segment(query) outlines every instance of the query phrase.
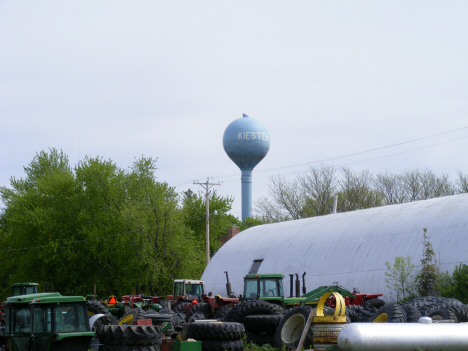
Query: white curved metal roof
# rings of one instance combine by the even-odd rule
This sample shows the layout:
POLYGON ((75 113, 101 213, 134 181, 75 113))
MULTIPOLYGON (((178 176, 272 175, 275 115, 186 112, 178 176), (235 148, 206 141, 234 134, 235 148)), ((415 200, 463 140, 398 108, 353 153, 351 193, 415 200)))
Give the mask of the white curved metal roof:
POLYGON ((254 259, 264 259, 257 273, 281 273, 285 275, 284 283, 285 295, 289 295, 289 274, 307 272, 305 277, 307 292, 321 285, 331 285, 336 282, 350 290, 355 286, 363 293, 383 293, 388 296, 385 280, 385 261, 393 263, 396 256, 411 256, 415 267, 415 272, 420 270, 420 262, 423 251, 423 228, 427 228, 429 239, 440 262, 441 271, 452 271, 457 264, 468 262, 468 194, 462 194, 433 199, 303 219, 257 226, 241 232, 229 241, 215 254, 202 275, 207 291, 226 296, 226 281, 224 272, 228 270, 229 278, 234 293, 243 294, 243 277, 248 273, 254 259))

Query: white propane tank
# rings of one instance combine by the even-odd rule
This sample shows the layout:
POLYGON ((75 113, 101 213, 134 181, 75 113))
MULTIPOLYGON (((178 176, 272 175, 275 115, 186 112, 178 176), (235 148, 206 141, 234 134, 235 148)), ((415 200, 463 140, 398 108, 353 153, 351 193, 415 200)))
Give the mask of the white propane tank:
POLYGON ((419 323, 352 323, 344 327, 339 334, 337 342, 338 348, 342 351, 396 351, 414 351, 417 347, 426 350, 463 351, 468 350, 468 323, 433 323, 429 324, 419 323))

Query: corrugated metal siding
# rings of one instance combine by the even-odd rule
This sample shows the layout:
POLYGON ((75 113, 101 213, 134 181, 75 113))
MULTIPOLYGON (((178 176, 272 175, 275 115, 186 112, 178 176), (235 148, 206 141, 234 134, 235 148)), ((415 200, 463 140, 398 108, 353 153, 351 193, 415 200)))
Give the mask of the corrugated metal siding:
POLYGON ((289 273, 306 273, 306 286, 308 291, 322 285, 330 285, 337 281, 341 285, 349 289, 356 287, 362 292, 388 294, 385 282, 385 261, 393 262, 396 256, 410 256, 418 271, 423 251, 423 228, 427 228, 429 236, 442 271, 450 271, 461 262, 468 263, 468 193, 434 199, 323 216, 253 227, 238 234, 224 245, 214 256, 202 276, 208 291, 225 296, 225 276, 224 271, 228 271, 233 291, 238 294, 243 293, 243 277, 247 274, 254 259, 264 259, 258 273, 284 273, 285 295, 289 295, 289 273))

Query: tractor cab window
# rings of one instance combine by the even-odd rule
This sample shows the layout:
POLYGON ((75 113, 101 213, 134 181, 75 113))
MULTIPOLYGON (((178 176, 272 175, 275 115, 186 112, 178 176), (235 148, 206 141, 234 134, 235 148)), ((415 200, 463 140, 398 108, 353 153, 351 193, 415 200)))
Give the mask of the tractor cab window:
POLYGON ((22 287, 18 286, 17 287, 13 287, 12 290, 12 296, 15 296, 22 295, 22 287))
POLYGON ((183 296, 184 294, 184 286, 182 282, 176 282, 174 285, 174 296, 183 296))
POLYGON ((86 312, 85 304, 75 303, 76 304, 68 303, 70 304, 65 303, 55 307, 55 332, 84 332, 90 330, 87 328, 88 318, 86 312))
POLYGON ((258 290, 258 283, 257 279, 246 279, 245 282, 245 286, 244 297, 247 299, 255 299, 257 298, 258 290))
POLYGON ((31 333, 31 310, 28 305, 28 307, 13 308, 9 309, 6 315, 5 326, 5 333, 31 333))
POLYGON ((203 290, 203 286, 200 284, 186 284, 186 293, 189 295, 200 295, 204 293, 203 290))
POLYGON ((37 333, 51 333, 52 331, 52 308, 49 306, 38 306, 34 308, 34 314, 33 312, 34 320, 34 332, 37 333))
POLYGON ((25 295, 30 294, 34 294, 38 293, 38 291, 37 286, 28 286, 23 288, 25 289, 23 290, 25 295))
POLYGON ((260 297, 276 297, 283 296, 282 285, 283 284, 278 284, 278 280, 269 278, 267 279, 260 279, 260 297))

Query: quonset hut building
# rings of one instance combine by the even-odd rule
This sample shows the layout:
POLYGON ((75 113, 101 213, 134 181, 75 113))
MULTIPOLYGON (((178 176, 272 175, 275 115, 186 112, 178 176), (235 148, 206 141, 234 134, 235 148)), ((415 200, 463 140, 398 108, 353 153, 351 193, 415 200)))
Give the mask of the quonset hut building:
POLYGON ((354 287, 365 293, 383 293, 386 299, 390 295, 385 283, 386 261, 393 263, 396 256, 411 256, 415 265, 414 274, 420 270, 423 251, 423 228, 427 228, 427 234, 440 264, 440 270, 452 272, 455 266, 468 261, 468 193, 426 200, 322 216, 258 226, 240 232, 218 250, 202 275, 207 291, 226 297, 226 281, 224 271, 228 272, 233 293, 243 294, 243 278, 249 271, 253 262, 257 259, 258 273, 281 273, 285 275, 284 285, 285 295, 289 295, 289 274, 302 274, 306 272, 305 279, 307 292, 321 285, 332 285, 336 282, 351 291, 354 287))

